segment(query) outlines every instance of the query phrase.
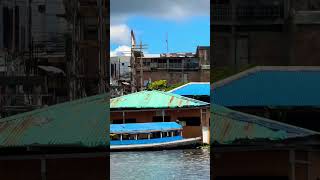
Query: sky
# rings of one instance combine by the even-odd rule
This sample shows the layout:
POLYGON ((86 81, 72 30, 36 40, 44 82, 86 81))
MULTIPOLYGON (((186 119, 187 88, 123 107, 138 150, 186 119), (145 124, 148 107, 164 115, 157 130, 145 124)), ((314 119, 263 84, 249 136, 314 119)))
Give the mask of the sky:
POLYGON ((141 42, 148 48, 143 51, 148 54, 155 54, 166 53, 167 51, 166 37, 168 37, 168 52, 195 52, 197 46, 210 46, 210 0, 127 0, 110 0, 110 38, 111 56, 121 55, 130 53, 130 31, 133 30, 136 38, 137 44, 141 42))

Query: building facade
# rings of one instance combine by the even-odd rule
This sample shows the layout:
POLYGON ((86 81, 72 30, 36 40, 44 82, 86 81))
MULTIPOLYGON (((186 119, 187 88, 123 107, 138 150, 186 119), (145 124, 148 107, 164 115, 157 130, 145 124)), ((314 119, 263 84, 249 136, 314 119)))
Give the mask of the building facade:
POLYGON ((226 66, 238 67, 245 66, 249 64, 258 65, 319 65, 319 54, 316 50, 319 46, 320 30, 319 32, 320 8, 318 1, 284 0, 273 0, 269 1, 255 0, 220 0, 212 2, 211 8, 211 17, 213 18, 211 32, 213 40, 213 60, 212 65, 217 67, 226 66))
POLYGON ((135 81, 140 89, 142 83, 143 90, 150 83, 154 81, 161 80, 167 80, 168 85, 172 85, 180 83, 195 82, 209 82, 210 78, 210 47, 204 46, 198 46, 196 53, 178 53, 162 54, 158 57, 142 57, 143 67, 141 73, 140 57, 136 57, 136 66, 135 64, 136 74, 135 81))

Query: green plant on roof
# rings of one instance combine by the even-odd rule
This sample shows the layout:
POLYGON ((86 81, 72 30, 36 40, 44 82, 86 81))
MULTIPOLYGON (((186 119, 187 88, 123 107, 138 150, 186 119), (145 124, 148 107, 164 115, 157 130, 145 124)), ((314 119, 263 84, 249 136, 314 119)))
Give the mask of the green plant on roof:
POLYGON ((157 80, 159 81, 155 81, 149 84, 147 88, 149 90, 157 90, 164 91, 167 87, 167 81, 165 80, 157 80))

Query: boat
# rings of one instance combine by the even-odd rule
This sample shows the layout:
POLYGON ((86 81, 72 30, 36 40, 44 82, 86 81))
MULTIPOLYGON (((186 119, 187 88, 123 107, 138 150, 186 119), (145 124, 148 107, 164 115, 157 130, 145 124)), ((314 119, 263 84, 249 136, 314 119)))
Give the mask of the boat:
POLYGON ((189 138, 184 138, 182 135, 182 131, 183 129, 181 125, 175 122, 153 122, 149 123, 138 123, 116 124, 110 124, 110 151, 121 151, 144 150, 158 150, 175 149, 179 149, 191 147, 201 143, 201 137, 189 138))

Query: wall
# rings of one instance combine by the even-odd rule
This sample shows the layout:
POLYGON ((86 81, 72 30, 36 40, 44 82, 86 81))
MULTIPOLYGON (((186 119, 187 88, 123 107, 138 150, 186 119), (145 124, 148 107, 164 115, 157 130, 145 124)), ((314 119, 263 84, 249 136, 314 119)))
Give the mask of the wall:
POLYGON ((244 152, 238 151, 240 152, 225 152, 221 153, 217 152, 214 153, 213 161, 214 163, 213 168, 214 180, 218 176, 249 176, 247 175, 254 176, 288 176, 289 168, 289 156, 288 152, 284 151, 254 151, 244 152))
POLYGON ((265 150, 263 151, 247 151, 219 152, 215 152, 213 161, 215 162, 215 166, 213 166, 214 178, 218 176, 281 176, 286 177, 290 179, 301 180, 315 180, 320 177, 320 171, 319 173, 320 163, 320 151, 302 151, 298 150, 294 151, 293 157, 295 157, 294 161, 290 161, 290 155, 289 150, 265 150), (295 164, 291 164, 290 162, 295 162, 295 164), (304 162, 309 161, 309 164, 304 162), (293 175, 295 176, 293 179, 293 175))
MULTIPOLYGON (((151 111, 135 112, 125 112, 125 119, 134 118, 137 120, 137 123, 150 122, 152 122, 152 117, 155 116, 161 116, 161 110, 159 110, 159 114, 157 115, 156 111, 149 110, 151 111)), ((170 121, 176 122, 175 121, 180 117, 200 117, 200 110, 198 109, 188 109, 186 110, 165 110, 165 116, 170 116, 170 121)), ((200 137, 202 134, 201 126, 185 126, 183 129, 183 137, 187 138, 196 137, 200 137)), ((111 121, 116 120, 121 120, 121 122, 123 118, 122 116, 122 112, 111 112, 111 121)), ((206 118, 203 123, 203 125, 207 125, 207 127, 209 123, 210 113, 208 109, 207 112, 206 118)))
POLYGON ((296 27, 294 46, 295 57, 292 62, 293 65, 306 65, 306 66, 310 65, 319 66, 320 64, 320 60, 319 62, 320 56, 319 52, 320 50, 320 25, 300 25, 296 27))
MULTIPOLYGON (((167 80, 168 85, 172 85, 180 83, 184 82, 183 81, 183 76, 181 71, 170 71, 162 70, 158 70, 156 71, 145 71, 143 72, 144 80, 149 80, 150 78, 153 83, 153 81, 162 80, 167 80)), ((201 71, 184 71, 184 74, 187 74, 187 82, 197 82, 201 81, 201 77, 204 81, 205 82, 209 82, 210 79, 209 76, 208 76, 202 77, 202 75, 201 71)), ((137 74, 137 84, 140 85, 140 71, 138 71, 137 74)))
MULTIPOLYGON (((92 158, 74 158, 52 159, 46 159, 46 165, 47 169, 46 178, 48 180, 71 180, 69 179, 78 180, 106 179, 110 178, 108 177, 107 171, 109 168, 109 162, 107 157, 94 157, 92 158)), ((9 180, 26 180, 24 179, 33 180, 41 180, 41 160, 37 159, 30 160, 0 160, 0 179, 9 180)))

